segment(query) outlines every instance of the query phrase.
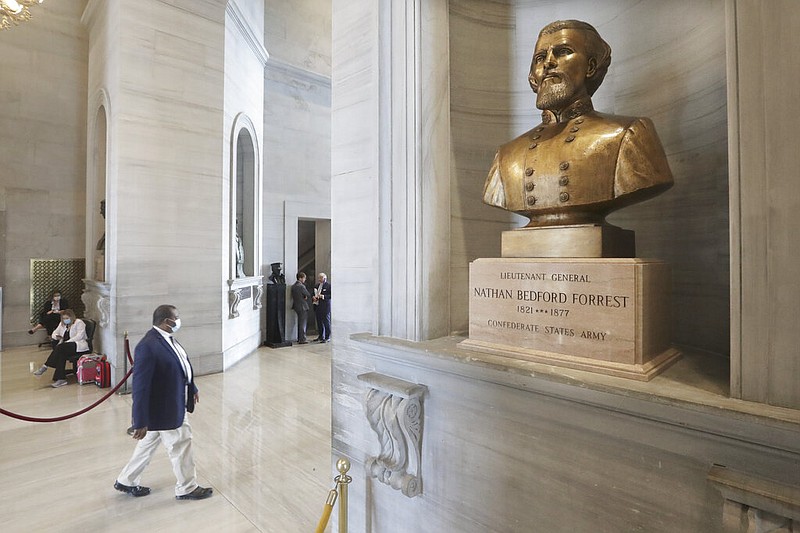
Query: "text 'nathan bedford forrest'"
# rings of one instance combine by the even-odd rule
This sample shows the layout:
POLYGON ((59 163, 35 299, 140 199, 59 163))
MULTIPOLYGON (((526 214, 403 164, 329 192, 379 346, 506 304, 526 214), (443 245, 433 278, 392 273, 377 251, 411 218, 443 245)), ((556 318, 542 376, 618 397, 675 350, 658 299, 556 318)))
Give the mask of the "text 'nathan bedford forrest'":
POLYGON ((630 298, 629 296, 608 294, 576 293, 569 293, 553 291, 526 290, 484 287, 474 287, 473 297, 492 299, 503 299, 533 302, 566 304, 570 303, 576 305, 615 308, 627 308, 630 298))

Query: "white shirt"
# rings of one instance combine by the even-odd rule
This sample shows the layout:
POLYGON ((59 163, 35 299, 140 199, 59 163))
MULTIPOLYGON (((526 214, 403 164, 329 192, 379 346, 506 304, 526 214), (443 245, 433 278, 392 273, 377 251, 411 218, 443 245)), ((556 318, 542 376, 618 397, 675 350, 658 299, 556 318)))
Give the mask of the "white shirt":
POLYGON ((172 348, 174 352, 177 356, 180 362, 187 380, 187 383, 192 381, 193 376, 191 367, 188 361, 188 356, 183 348, 171 334, 156 326, 152 328, 161 334, 172 348))

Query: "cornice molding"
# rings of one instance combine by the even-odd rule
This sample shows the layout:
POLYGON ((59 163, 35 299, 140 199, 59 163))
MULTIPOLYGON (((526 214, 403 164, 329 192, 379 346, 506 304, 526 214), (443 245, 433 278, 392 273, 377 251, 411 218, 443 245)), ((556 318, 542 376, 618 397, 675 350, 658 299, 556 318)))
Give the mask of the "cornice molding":
POLYGON ((328 88, 331 88, 331 77, 320 74, 285 62, 274 58, 264 68, 281 74, 291 78, 304 80, 318 85, 322 85, 328 88))
POLYGON ((236 0, 229 0, 226 5, 226 14, 234 24, 236 28, 243 37, 250 48, 261 63, 262 67, 266 66, 270 56, 268 52, 237 4, 236 0))

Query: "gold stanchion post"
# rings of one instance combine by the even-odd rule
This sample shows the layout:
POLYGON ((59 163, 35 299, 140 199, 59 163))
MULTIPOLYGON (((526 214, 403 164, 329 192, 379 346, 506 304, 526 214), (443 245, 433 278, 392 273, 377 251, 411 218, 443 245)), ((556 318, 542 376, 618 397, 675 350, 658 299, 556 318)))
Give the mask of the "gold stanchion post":
POLYGON ((336 476, 335 480, 339 489, 339 514, 338 533, 347 533, 348 529, 348 486, 352 479, 347 473, 351 466, 348 459, 342 458, 337 461, 336 466, 341 475, 336 476))

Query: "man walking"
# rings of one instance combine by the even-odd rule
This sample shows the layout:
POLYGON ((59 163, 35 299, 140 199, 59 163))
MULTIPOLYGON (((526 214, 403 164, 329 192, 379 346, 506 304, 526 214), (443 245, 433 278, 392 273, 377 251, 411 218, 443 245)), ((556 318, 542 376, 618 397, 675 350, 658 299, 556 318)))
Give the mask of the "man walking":
POLYGON ((307 344, 306 334, 309 306, 308 300, 312 297, 305 285, 306 275, 304 272, 299 272, 296 277, 296 282, 291 286, 292 303, 292 307, 297 315, 297 338, 298 344, 307 344))
POLYGON ((325 273, 318 274, 318 282, 315 287, 315 291, 313 299, 315 308, 315 314, 319 333, 319 337, 314 341, 327 342, 330 340, 331 330, 331 286, 325 273))
POLYGON ((166 447, 177 481, 175 488, 176 500, 197 500, 211 497, 213 489, 198 486, 192 451, 192 432, 185 412, 193 412, 195 403, 199 402, 198 390, 194 383, 192 366, 184 349, 172 336, 182 327, 176 306, 159 305, 153 313, 153 326, 136 346, 133 370, 133 436, 138 442, 130 460, 119 475, 114 485, 116 490, 138 497, 148 495, 151 489, 140 485, 141 475, 161 442, 166 447))

